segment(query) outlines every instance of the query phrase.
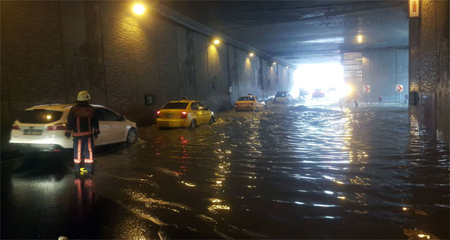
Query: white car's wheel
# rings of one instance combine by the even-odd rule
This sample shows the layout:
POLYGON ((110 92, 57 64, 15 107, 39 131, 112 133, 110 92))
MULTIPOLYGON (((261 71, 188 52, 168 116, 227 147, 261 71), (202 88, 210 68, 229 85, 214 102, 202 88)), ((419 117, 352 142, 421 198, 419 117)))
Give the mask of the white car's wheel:
POLYGON ((137 141, 137 133, 135 129, 130 129, 127 136, 127 141, 126 141, 128 145, 132 145, 136 143, 137 141))

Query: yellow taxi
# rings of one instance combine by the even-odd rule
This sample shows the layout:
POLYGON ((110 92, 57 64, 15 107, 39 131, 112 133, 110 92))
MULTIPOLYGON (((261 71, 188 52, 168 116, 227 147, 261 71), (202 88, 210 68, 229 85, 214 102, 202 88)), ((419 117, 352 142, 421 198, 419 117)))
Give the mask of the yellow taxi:
POLYGON ((248 95, 239 97, 239 98, 235 103, 234 107, 235 111, 258 111, 265 108, 266 107, 264 102, 258 100, 257 96, 256 96, 249 94, 248 95))
POLYGON ((159 128, 186 127, 194 128, 198 125, 208 123, 212 124, 215 120, 215 114, 206 106, 199 101, 183 99, 179 101, 171 101, 161 108, 157 113, 157 118, 156 123, 159 128))

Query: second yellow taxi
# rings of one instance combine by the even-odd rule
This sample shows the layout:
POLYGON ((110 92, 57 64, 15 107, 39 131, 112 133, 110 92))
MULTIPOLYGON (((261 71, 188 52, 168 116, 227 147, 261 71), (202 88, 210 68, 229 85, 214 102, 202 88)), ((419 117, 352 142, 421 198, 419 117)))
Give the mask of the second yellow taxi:
POLYGON ((200 124, 211 123, 215 122, 215 117, 214 113, 206 106, 199 101, 183 99, 179 101, 171 101, 168 103, 157 112, 157 119, 156 121, 159 128, 186 127, 193 128, 200 124))
POLYGON ((257 97, 258 96, 256 96, 249 94, 248 95, 239 97, 239 98, 235 103, 234 107, 235 111, 258 111, 266 108, 265 104, 263 101, 259 101, 257 97))

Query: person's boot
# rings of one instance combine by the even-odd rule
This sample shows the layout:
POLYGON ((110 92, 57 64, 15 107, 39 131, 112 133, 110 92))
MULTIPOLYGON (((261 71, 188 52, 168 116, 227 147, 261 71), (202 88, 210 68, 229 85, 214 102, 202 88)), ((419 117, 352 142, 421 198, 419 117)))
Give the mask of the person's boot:
POLYGON ((89 163, 85 164, 86 169, 88 173, 93 174, 94 174, 93 164, 92 163, 89 163))
POLYGON ((80 164, 74 163, 74 169, 76 174, 78 172, 79 174, 80 170, 80 166, 81 168, 80 164))

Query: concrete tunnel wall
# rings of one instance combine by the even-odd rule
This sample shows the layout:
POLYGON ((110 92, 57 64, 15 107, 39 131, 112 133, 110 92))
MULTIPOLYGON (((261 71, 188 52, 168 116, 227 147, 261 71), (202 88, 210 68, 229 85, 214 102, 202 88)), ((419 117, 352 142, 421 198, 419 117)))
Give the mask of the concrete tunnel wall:
POLYGON ((231 109, 236 99, 241 95, 251 93, 264 98, 274 95, 276 91, 290 89, 293 83, 293 73, 285 66, 272 64, 271 60, 255 56, 250 58, 247 51, 225 43, 213 46, 211 37, 204 35, 180 25, 149 10, 142 15, 134 15, 131 10, 132 1, 9 1, 1 1, 1 59, 1 109, 2 139, 8 134, 12 123, 24 109, 35 105, 55 103, 73 103, 79 90, 87 90, 92 95, 91 103, 102 104, 115 110, 141 125, 151 124, 155 117, 155 112, 168 101, 185 97, 202 101, 214 111, 221 111, 231 109), (144 100, 145 93, 155 96, 155 104, 147 107, 144 100))
POLYGON ((363 51, 363 81, 357 84, 357 88, 361 95, 361 101, 366 103, 366 94, 368 102, 378 102, 379 95, 383 97, 383 102, 404 102, 404 94, 408 95, 408 49, 375 49, 363 51), (370 85, 370 93, 365 94, 362 90, 364 85, 370 85), (396 84, 403 85, 404 89, 403 92, 396 92, 396 84))

